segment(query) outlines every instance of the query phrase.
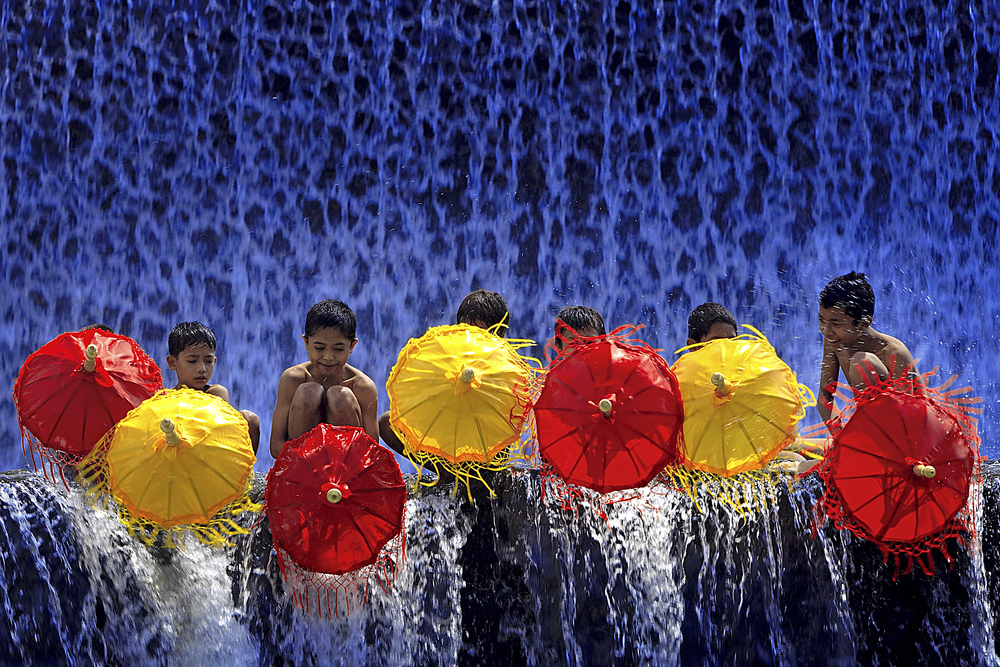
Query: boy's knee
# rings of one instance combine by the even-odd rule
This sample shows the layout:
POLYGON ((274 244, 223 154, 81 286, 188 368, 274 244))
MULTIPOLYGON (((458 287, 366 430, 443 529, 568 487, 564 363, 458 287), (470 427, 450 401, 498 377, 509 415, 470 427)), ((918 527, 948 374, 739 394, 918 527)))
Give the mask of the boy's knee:
POLYGON ((249 435, 254 453, 256 454, 258 450, 260 437, 260 419, 256 414, 248 410, 240 410, 239 412, 247 422, 249 435))
POLYGON ((257 429, 259 432, 260 424, 260 420, 258 416, 251 411, 247 410, 240 410, 241 415, 244 417, 247 422, 250 429, 257 429))
POLYGON ((348 387, 336 386, 329 388, 326 392, 328 422, 332 424, 355 426, 362 426, 360 405, 354 393, 348 387))
POLYGON ((326 399, 328 407, 332 410, 349 409, 356 409, 360 412, 360 406, 354 393, 349 388, 341 386, 335 386, 326 390, 326 399))
POLYGON ((324 399, 325 393, 323 386, 315 382, 306 382, 298 386, 294 394, 291 402, 291 406, 312 410, 318 408, 322 403, 324 399))

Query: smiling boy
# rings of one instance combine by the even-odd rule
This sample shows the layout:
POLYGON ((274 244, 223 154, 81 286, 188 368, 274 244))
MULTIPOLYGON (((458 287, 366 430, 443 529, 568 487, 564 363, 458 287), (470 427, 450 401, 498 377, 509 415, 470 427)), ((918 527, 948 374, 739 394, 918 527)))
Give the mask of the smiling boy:
POLYGON ((912 355, 903 343, 892 337, 875 331, 871 326, 873 318, 875 301, 873 290, 863 274, 852 272, 833 279, 822 291, 819 298, 819 330, 823 337, 823 350, 818 407, 819 415, 826 421, 831 418, 833 406, 833 393, 827 389, 838 381, 841 371, 854 390, 860 390, 872 383, 902 376, 913 363, 912 355))
POLYGON ((357 343, 355 313, 341 301, 329 299, 315 304, 307 314, 303 338, 309 360, 285 370, 279 381, 276 404, 272 420, 270 451, 273 457, 277 458, 286 442, 302 435, 321 423, 361 427, 377 442, 379 438, 377 415, 377 390, 373 381, 366 375, 346 362, 357 343))
MULTIPOLYGON (((173 389, 187 387, 213 395, 229 403, 229 392, 223 385, 210 383, 218 359, 216 355, 217 342, 213 332, 206 326, 198 322, 183 322, 174 327, 168 337, 168 355, 166 359, 168 368, 176 373, 178 382, 173 389)), ((253 450, 256 454, 260 436, 260 421, 257 415, 247 410, 239 410, 247 422, 253 450)))

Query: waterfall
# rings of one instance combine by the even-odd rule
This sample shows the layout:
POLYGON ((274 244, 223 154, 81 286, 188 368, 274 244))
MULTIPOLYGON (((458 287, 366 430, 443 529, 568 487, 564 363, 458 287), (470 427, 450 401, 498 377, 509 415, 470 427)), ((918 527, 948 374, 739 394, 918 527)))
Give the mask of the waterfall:
MULTIPOLYGON (((342 298, 357 312, 359 343, 349 362, 374 378, 385 410, 384 383, 404 343, 434 325, 450 323, 464 294, 477 286, 502 292, 511 309, 511 335, 544 343, 561 306, 581 303, 600 309, 608 325, 643 324, 638 335, 673 362, 691 308, 711 299, 764 333, 806 386, 819 386, 818 292, 836 274, 863 270, 876 290, 875 327, 902 340, 926 369, 959 374, 984 401, 979 426, 985 455, 996 456, 1000 395, 997 142, 998 9, 993 3, 760 0, 753 2, 392 0, 84 3, 4 0, 0 4, 0 301, 0 368, 10 387, 24 358, 55 335, 99 321, 136 340, 162 367, 170 328, 195 319, 212 326, 219 342, 216 375, 238 407, 260 414, 266 442, 280 372, 305 358, 299 338, 308 306, 324 298, 342 298)), ((150 551, 78 495, 22 472, 7 473, 0 482, 2 597, 0 664, 501 664, 562 665, 633 664, 997 664, 992 603, 998 599, 995 473, 986 466, 979 532, 951 570, 942 559, 936 575, 893 575, 875 547, 825 525, 812 537, 818 481, 809 479, 777 493, 775 505, 748 517, 677 495, 649 494, 639 501, 567 512, 545 497, 531 473, 504 480, 498 499, 461 500, 439 492, 410 497, 407 510, 407 562, 389 591, 376 586, 348 617, 320 620, 292 607, 274 562, 265 521, 227 550, 150 551)), ((13 402, 0 400, 0 469, 25 468, 13 402)), ((273 464, 262 446, 257 473, 273 464)))

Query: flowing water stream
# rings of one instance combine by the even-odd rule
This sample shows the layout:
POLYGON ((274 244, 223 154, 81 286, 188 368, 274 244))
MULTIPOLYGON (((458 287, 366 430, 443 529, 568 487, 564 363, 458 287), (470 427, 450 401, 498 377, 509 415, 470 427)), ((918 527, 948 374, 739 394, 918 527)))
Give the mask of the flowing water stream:
MULTIPOLYGON (((386 407, 385 379, 406 339, 451 320, 464 293, 479 286, 500 291, 511 305, 511 335, 545 341, 559 307, 580 302, 600 309, 609 325, 641 324, 640 335, 672 361, 692 307, 713 299, 765 333, 805 384, 817 389, 821 344, 816 331, 817 293, 830 278, 854 269, 867 272, 877 294, 875 327, 903 340, 925 368, 958 375, 982 398, 983 453, 995 457, 1000 416, 999 276, 997 262, 1000 11, 993 3, 928 0, 918 3, 788 0, 685 2, 256 0, 95 3, 1 0, 0 5, 0 373, 11 385, 24 358, 58 333, 100 321, 136 339, 163 367, 167 333, 179 320, 203 320, 219 337, 217 381, 228 386, 235 403, 260 415, 267 434, 280 370, 304 359, 299 338, 306 309, 321 298, 342 298, 358 313, 360 341, 350 361, 374 378, 386 407)), ((828 528, 811 537, 815 479, 778 496, 774 506, 750 518, 667 494, 574 515, 552 505, 530 475, 509 480, 497 501, 467 502, 432 493, 408 501, 408 563, 388 593, 377 587, 349 618, 321 622, 289 607, 262 528, 228 552, 192 547, 169 558, 136 545, 114 521, 35 477, 11 471, 0 484, 2 537, 4 664, 720 664, 995 664, 996 531, 990 510, 982 512, 979 539, 951 571, 893 579, 876 549, 828 528)), ((0 469, 24 469, 13 403, 0 400, 0 469)), ((990 467, 982 502, 996 507, 990 467)), ((262 447, 258 473, 273 463, 262 447)))

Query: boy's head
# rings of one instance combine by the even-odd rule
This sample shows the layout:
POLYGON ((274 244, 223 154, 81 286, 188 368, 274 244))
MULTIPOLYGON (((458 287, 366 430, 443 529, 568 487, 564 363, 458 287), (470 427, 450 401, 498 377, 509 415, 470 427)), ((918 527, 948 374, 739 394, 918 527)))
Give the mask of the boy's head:
POLYGON ((456 315, 457 324, 467 324, 486 329, 490 329, 499 324, 505 325, 498 328, 498 334, 502 337, 506 335, 507 323, 509 316, 508 308, 505 300, 500 294, 479 288, 467 295, 460 305, 456 315))
POLYGON ((605 324, 602 317, 598 311, 592 308, 584 306, 567 306, 562 309, 557 316, 555 324, 555 337, 552 344, 558 351, 562 351, 576 335, 588 337, 605 335, 605 324))
POLYGON ((352 342, 356 341, 356 315, 346 304, 338 300, 328 299, 317 303, 308 311, 305 323, 304 340, 314 335, 317 330, 324 328, 330 328, 339 330, 343 337, 352 342))
POLYGON ((202 391, 210 382, 216 361, 216 338, 209 328, 198 322, 183 322, 174 327, 168 338, 168 353, 167 360, 168 368, 176 372, 179 386, 186 386, 202 391))
POLYGON ((874 293, 864 274, 853 272, 839 276, 828 283, 821 292, 819 298, 821 309, 830 309, 838 307, 857 324, 866 317, 870 323, 873 317, 875 304, 875 298, 874 293))
POLYGON ((736 329, 737 325, 734 317, 724 306, 712 302, 708 302, 697 307, 691 313, 688 320, 688 334, 687 345, 693 345, 719 339, 737 337, 736 329))
POLYGON ((309 361, 320 375, 328 376, 342 374, 350 355, 357 343, 356 332, 356 315, 347 305, 338 300, 328 299, 315 304, 307 314, 303 339, 305 347, 308 353, 309 361))
POLYGON ((850 345, 859 338, 867 327, 871 325, 874 312, 875 299, 873 290, 863 274, 852 272, 833 279, 821 292, 819 300, 819 328, 826 341, 833 345, 850 345))

